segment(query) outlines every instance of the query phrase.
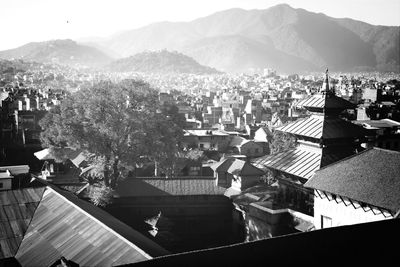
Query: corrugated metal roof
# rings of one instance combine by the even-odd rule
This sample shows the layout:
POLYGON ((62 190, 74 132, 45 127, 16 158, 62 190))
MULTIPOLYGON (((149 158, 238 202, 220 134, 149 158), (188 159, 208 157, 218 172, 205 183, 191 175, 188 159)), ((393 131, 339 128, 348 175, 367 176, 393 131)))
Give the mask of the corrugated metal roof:
POLYGON ((348 138, 357 137, 361 137, 365 136, 366 132, 362 127, 354 124, 348 121, 338 118, 326 117, 322 115, 313 115, 307 118, 297 120, 294 122, 278 128, 276 129, 279 131, 290 133, 295 135, 309 137, 319 139, 323 138, 324 139, 348 138))
POLYGON ((148 242, 151 247, 154 243, 105 212, 89 203, 79 199, 72 194, 58 189, 47 187, 42 199, 39 204, 15 257, 22 266, 48 266, 52 264, 62 256, 77 263, 81 266, 110 266, 138 262, 152 258, 136 245, 148 242))
POLYGON ((36 208, 38 205, 44 191, 44 186, 39 188, 29 188, 14 190, 0 191, 0 259, 14 257, 15 254, 23 238, 34 213, 36 208))
POLYGON ((215 178, 207 178, 197 177, 188 179, 186 178, 140 178, 133 178, 127 179, 119 184, 116 190, 116 194, 121 197, 148 196, 160 196, 173 195, 177 196, 182 195, 223 195, 225 189, 217 186, 215 178))
POLYGON ((309 137, 316 138, 318 139, 322 137, 323 123, 324 121, 323 116, 311 116, 311 117, 303 119, 299 119, 294 122, 278 128, 276 130, 289 133, 296 135, 306 136, 309 137))
POLYGON ((321 153, 305 149, 298 147, 294 149, 273 155, 269 155, 258 158, 252 161, 253 164, 258 167, 264 167, 277 170, 293 175, 306 179, 310 179, 314 174, 320 167, 321 157, 321 153))
POLYGON ((335 95, 325 94, 316 94, 299 102, 296 106, 299 108, 310 108, 331 109, 343 109, 341 110, 355 108, 355 105, 348 101, 342 98, 335 95))

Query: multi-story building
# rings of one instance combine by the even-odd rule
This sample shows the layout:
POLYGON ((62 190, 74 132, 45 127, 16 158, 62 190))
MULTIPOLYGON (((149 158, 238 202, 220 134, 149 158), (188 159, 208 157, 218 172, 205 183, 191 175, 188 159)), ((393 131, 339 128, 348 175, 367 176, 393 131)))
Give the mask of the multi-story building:
POLYGON ((317 170, 332 163, 356 153, 359 151, 362 140, 365 135, 365 131, 362 127, 355 125, 350 122, 340 118, 339 115, 343 110, 356 108, 355 106, 342 98, 336 96, 333 90, 329 86, 329 78, 327 72, 325 82, 320 93, 313 96, 298 104, 308 110, 311 116, 307 118, 297 120, 281 127, 276 128, 277 131, 294 135, 297 139, 297 146, 293 149, 282 152, 273 155, 269 155, 253 160, 254 164, 272 172, 279 182, 280 191, 279 195, 280 202, 295 210, 302 212, 309 215, 313 215, 313 194, 311 190, 303 186, 314 174, 317 170))

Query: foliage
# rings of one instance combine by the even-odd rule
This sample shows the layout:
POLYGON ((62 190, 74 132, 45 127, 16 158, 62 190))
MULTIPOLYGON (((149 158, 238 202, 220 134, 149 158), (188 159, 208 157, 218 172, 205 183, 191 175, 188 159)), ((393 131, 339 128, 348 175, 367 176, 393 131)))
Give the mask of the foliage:
POLYGON ((183 121, 175 106, 160 107, 158 101, 158 92, 142 81, 124 80, 118 83, 103 81, 91 87, 84 88, 66 97, 59 106, 51 110, 40 123, 43 130, 41 134, 42 145, 48 147, 70 147, 83 150, 94 156, 91 159, 94 166, 87 175, 89 181, 98 183, 100 178, 104 184, 103 186, 114 190, 118 182, 144 158, 149 158, 164 163, 163 161, 170 163, 179 149, 180 139, 183 135, 181 126, 183 121))
POLYGON ((97 206, 105 207, 106 206, 112 202, 112 198, 113 192, 110 188, 103 185, 99 186, 92 186, 89 192, 90 201, 97 206))
POLYGON ((296 141, 295 137, 287 133, 274 130, 276 131, 273 132, 273 136, 271 144, 271 154, 275 154, 291 149, 296 147, 296 141))

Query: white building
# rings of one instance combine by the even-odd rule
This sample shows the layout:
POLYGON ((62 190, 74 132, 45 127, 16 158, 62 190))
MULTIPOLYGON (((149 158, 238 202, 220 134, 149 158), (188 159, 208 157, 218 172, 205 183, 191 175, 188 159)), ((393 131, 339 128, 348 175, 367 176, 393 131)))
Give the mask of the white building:
POLYGON ((399 152, 377 148, 372 148, 327 166, 318 170, 315 174, 304 186, 314 189, 314 224, 316 229, 376 221, 395 218, 399 218, 400 208, 400 154, 399 152))

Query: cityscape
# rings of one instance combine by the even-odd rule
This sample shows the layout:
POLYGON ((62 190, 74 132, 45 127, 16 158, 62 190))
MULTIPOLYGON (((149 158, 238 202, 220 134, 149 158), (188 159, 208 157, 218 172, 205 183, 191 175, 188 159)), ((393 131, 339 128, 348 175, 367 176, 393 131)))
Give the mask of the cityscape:
POLYGON ((0 266, 251 266, 308 264, 392 264, 400 223, 400 14, 400 1, 389 0, 383 5, 375 1, 346 1, 348 9, 335 8, 344 1, 221 1, 189 5, 179 0, 145 3, 125 1, 60 1, 60 8, 46 0, 31 1, 19 0, 5 6, 10 13, 20 8, 27 20, 32 14, 50 13, 48 21, 32 20, 32 32, 22 36, 11 32, 0 48, 0 266), (82 22, 83 10, 97 5, 99 14, 93 14, 93 22, 82 22), (98 20, 103 12, 109 12, 110 26, 98 20), (166 12, 145 13, 156 4, 166 12), (372 18, 372 9, 382 13, 372 18))

